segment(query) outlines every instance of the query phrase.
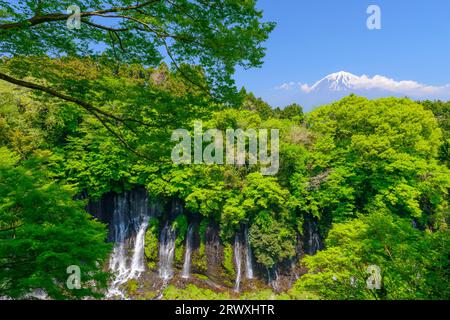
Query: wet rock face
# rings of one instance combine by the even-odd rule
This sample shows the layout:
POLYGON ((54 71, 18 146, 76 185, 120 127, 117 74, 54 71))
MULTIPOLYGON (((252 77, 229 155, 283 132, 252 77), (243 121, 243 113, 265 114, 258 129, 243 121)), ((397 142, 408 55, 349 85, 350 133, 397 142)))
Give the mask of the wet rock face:
POLYGON ((176 198, 174 198, 169 201, 168 207, 165 214, 163 215, 163 219, 168 221, 172 221, 176 219, 177 217, 178 216, 184 214, 184 209, 182 201, 176 198))
POLYGON ((223 272, 222 268, 223 254, 223 247, 220 242, 219 231, 219 226, 211 225, 207 228, 205 237, 206 237, 205 249, 207 264, 207 276, 217 282, 219 282, 223 272))
POLYGON ((118 194, 114 192, 110 192, 106 194, 98 201, 89 201, 86 210, 96 218, 109 225, 108 241, 115 242, 119 241, 117 231, 119 225, 125 223, 127 230, 125 238, 132 237, 139 228, 140 217, 144 216, 155 217, 161 217, 164 205, 159 201, 153 202, 149 201, 148 194, 142 186, 135 189, 118 194))
POLYGON ((114 198, 115 194, 111 192, 102 196, 100 200, 95 201, 89 200, 89 201, 86 207, 86 211, 99 220, 104 223, 110 224, 112 220, 112 214, 114 210, 114 198))
POLYGON ((298 277, 305 273, 298 261, 305 254, 313 255, 322 248, 322 244, 317 221, 311 217, 305 217, 303 235, 297 235, 297 254, 295 258, 278 264, 272 269, 268 270, 255 259, 248 241, 248 229, 244 225, 233 245, 233 264, 236 272, 238 263, 241 268, 239 274, 228 274, 224 266, 225 255, 224 246, 220 238, 220 226, 213 222, 208 225, 203 235, 199 233, 201 216, 187 211, 179 198, 163 199, 156 201, 150 200, 147 192, 144 187, 137 187, 119 194, 112 192, 107 193, 99 201, 89 201, 86 210, 96 218, 109 225, 108 241, 116 243, 117 259, 128 263, 121 263, 131 270, 128 274, 133 274, 133 269, 139 271, 139 277, 128 277, 139 284, 139 288, 154 292, 162 282, 186 283, 197 282, 213 289, 242 291, 253 290, 270 286, 276 291, 286 291, 298 277), (149 268, 144 254, 145 240, 145 231, 151 218, 159 219, 158 242, 158 252, 155 267, 149 268), (189 227, 183 243, 176 243, 176 235, 168 232, 170 224, 181 214, 185 214, 189 227), (181 257, 173 256, 178 248, 183 251, 181 257), (138 253, 143 257, 134 257, 138 253), (236 289, 236 282, 241 284, 236 289), (164 229, 168 235, 164 237, 164 229), (122 242, 123 248, 119 246, 122 242))
POLYGON ((317 251, 321 250, 323 247, 321 238, 319 232, 318 224, 312 217, 308 217, 304 223, 304 228, 303 247, 304 253, 311 255, 315 255, 317 251))

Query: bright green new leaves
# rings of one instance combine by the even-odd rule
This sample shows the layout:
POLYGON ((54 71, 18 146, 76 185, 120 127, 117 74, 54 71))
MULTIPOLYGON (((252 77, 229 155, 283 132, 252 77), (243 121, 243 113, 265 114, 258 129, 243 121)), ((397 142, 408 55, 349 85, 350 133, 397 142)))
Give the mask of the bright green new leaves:
POLYGON ((145 235, 145 245, 144 250, 147 262, 148 267, 151 269, 156 269, 157 267, 158 256, 159 242, 159 232, 160 228, 159 221, 157 218, 150 219, 148 228, 145 235))
POLYGON ((450 102, 436 101, 425 101, 420 103, 428 110, 431 110, 435 116, 443 132, 443 142, 440 148, 440 160, 448 165, 450 160, 450 102))
POLYGON ((306 203, 316 216, 326 216, 336 221, 342 221, 358 212, 369 213, 384 208, 393 213, 403 216, 408 216, 420 223, 422 226, 439 221, 443 222, 450 184, 450 175, 447 167, 440 165, 436 159, 441 142, 442 133, 433 114, 411 100, 390 98, 370 101, 364 98, 351 96, 329 106, 321 107, 312 113, 307 121, 317 140, 314 145, 309 166, 313 173, 307 186, 293 182, 299 200, 309 199, 306 203))
MULTIPOLYGON (((83 210, 66 193, 63 182, 71 183, 78 193, 85 192, 94 199, 110 191, 120 192, 136 185, 144 185, 152 198, 181 200, 189 215, 199 222, 200 247, 193 252, 193 266, 197 273, 207 270, 205 239, 207 226, 219 226, 224 249, 224 276, 233 278, 233 241, 235 234, 247 228, 253 255, 260 268, 272 269, 295 261, 297 239, 305 239, 302 224, 306 217, 315 217, 326 247, 316 255, 303 260, 308 271, 290 292, 293 297, 304 298, 391 299, 448 297, 448 238, 450 174, 445 157, 445 104, 432 103, 421 105, 406 99, 385 99, 373 100, 352 96, 303 116, 298 105, 270 113, 265 102, 243 91, 244 103, 237 109, 213 102, 202 90, 189 86, 178 71, 172 72, 164 64, 152 70, 136 65, 122 66, 117 70, 111 66, 96 63, 93 59, 17 59, 8 60, 8 67, 16 70, 33 68, 33 61, 44 61, 46 66, 39 71, 63 88, 73 87, 75 97, 92 100, 105 111, 130 119, 127 129, 121 122, 112 122, 133 148, 148 157, 140 157, 120 144, 96 118, 69 104, 57 103, 42 96, 7 85, 0 89, 3 99, 0 103, 0 143, 15 152, 4 157, 2 173, 7 180, 1 207, 1 227, 17 226, 16 238, 1 248, 0 252, 14 263, 19 263, 11 254, 32 247, 40 253, 25 256, 39 262, 37 269, 2 269, 2 276, 21 280, 5 290, 7 295, 18 296, 35 287, 45 288, 54 297, 90 295, 88 291, 69 292, 63 288, 64 270, 52 273, 48 269, 80 259, 81 269, 94 270, 92 259, 102 260, 106 252, 101 244, 105 231, 92 221, 79 217, 83 210), (202 120, 204 129, 278 129, 280 133, 280 167, 277 176, 261 176, 258 166, 204 165, 176 165, 171 162, 171 131, 178 128, 192 129, 194 120, 202 120), (367 267, 374 263, 382 269, 382 290, 376 291, 366 289, 367 267), (35 212, 40 217, 39 224, 33 220, 18 228, 24 211, 31 220, 35 212), (50 149, 52 154, 45 167, 35 160, 35 154, 49 154, 50 149), (85 252, 84 241, 93 243, 94 252, 85 252), (76 238, 78 245, 70 249, 67 236, 76 238), (43 243, 37 232, 55 240, 43 243), (61 205, 70 217, 62 221, 61 205), (43 201, 27 201, 32 194, 43 201), (48 282, 47 274, 60 282, 48 282), (65 248, 66 256, 60 254, 60 247, 65 248), (48 217, 47 210, 58 213, 48 217), (66 75, 72 72, 76 82, 66 75), (46 193, 28 191, 45 189, 46 193), (46 204, 36 207, 34 202, 46 204)), ((159 221, 153 218, 146 235, 146 257, 151 269, 157 267, 159 221)), ((183 242, 188 224, 186 216, 181 214, 174 223, 178 231, 176 261, 182 261, 183 242)), ((10 230, 0 236, 10 235, 10 230)), ((16 254, 17 259, 26 258, 16 254)))
MULTIPOLYGON (((113 1, 81 0, 76 2, 54 0, 50 1, 21 1, 16 4, 0 1, 0 51, 7 56, 101 56, 103 60, 132 64, 137 63, 148 66, 156 66, 165 58, 173 61, 177 68, 183 69, 182 63, 201 65, 209 76, 209 85, 216 90, 217 96, 228 96, 235 91, 231 76, 234 72, 236 66, 253 67, 261 65, 265 50, 262 45, 274 27, 274 23, 262 22, 262 12, 256 9, 256 1, 225 0, 209 1, 173 0, 154 0, 137 2, 128 0, 113 1), (77 5, 80 9, 81 28, 69 30, 66 25, 69 18, 74 12, 66 12, 70 5, 77 5)), ((187 69, 186 74, 198 86, 197 77, 190 75, 187 69)))
POLYGON ((314 256, 305 257, 303 261, 309 272, 297 281, 293 293, 310 292, 324 299, 444 299, 450 297, 449 266, 448 253, 450 249, 450 239, 448 231, 441 231, 434 233, 421 231, 413 228, 410 221, 392 215, 381 213, 374 213, 368 216, 364 216, 345 223, 335 224, 330 231, 326 243, 326 249, 319 252, 314 256), (381 280, 380 289, 369 289, 366 283, 370 276, 367 270, 370 265, 377 265, 380 269, 381 280))
POLYGON ((249 234, 249 241, 253 249, 257 261, 266 267, 270 268, 286 259, 292 258, 295 254, 296 237, 291 236, 296 234, 295 221, 293 214, 291 201, 289 192, 281 187, 273 177, 265 177, 258 173, 252 173, 247 175, 245 184, 241 192, 227 199, 223 209, 221 219, 222 233, 225 238, 231 238, 236 230, 237 232, 242 225, 250 225, 249 234))
POLYGON ((98 296, 102 293, 99 290, 105 287, 107 278, 101 267, 111 248, 110 244, 105 243, 106 230, 103 225, 95 221, 84 210, 82 202, 73 200, 73 189, 51 180, 54 175, 45 167, 53 165, 51 161, 46 160, 45 154, 31 159, 20 165, 16 156, 3 146, 0 151, 0 294, 12 297, 22 297, 35 289, 43 289, 51 298, 80 298, 87 295, 98 296), (68 278, 67 268, 73 265, 79 266, 81 270, 81 289, 70 289, 65 285, 68 278))

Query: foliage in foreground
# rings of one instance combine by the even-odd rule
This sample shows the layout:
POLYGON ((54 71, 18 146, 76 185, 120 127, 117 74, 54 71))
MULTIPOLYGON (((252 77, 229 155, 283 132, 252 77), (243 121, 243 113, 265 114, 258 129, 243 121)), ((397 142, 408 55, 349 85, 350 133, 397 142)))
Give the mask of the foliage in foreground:
MULTIPOLYGON (((84 83, 84 96, 101 100, 105 109, 119 113, 123 117, 138 116, 152 123, 152 127, 134 127, 138 134, 128 136, 136 149, 151 155, 151 159, 144 159, 126 150, 91 116, 84 114, 74 105, 58 102, 9 85, 0 87, 0 144, 12 151, 18 158, 4 169, 5 174, 17 175, 17 168, 27 168, 38 153, 54 154, 47 160, 48 166, 36 165, 29 174, 33 177, 46 177, 41 184, 59 186, 73 184, 76 193, 85 192, 94 199, 107 192, 126 190, 137 184, 145 186, 153 198, 164 199, 179 198, 199 223, 200 246, 193 254, 193 266, 199 274, 206 271, 205 231, 210 222, 221 227, 221 240, 225 248, 224 275, 231 278, 234 273, 231 247, 235 233, 247 227, 255 259, 263 268, 274 268, 296 257, 296 240, 303 236, 303 223, 306 219, 315 220, 325 243, 325 250, 314 257, 304 259, 309 273, 300 279, 288 295, 299 299, 324 298, 392 299, 399 298, 447 298, 448 260, 448 191, 450 187, 450 176, 445 155, 445 142, 449 128, 440 116, 447 113, 448 104, 436 103, 419 104, 407 99, 394 98, 373 100, 352 96, 304 115, 295 104, 285 111, 270 111, 263 102, 248 93, 245 103, 237 108, 217 104, 185 83, 176 71, 171 71, 164 65, 154 70, 134 65, 121 67, 117 75, 108 67, 98 67, 84 83), (280 129, 280 169, 276 177, 261 176, 258 166, 175 165, 170 162, 170 133, 173 128, 192 129, 193 120, 202 120, 205 128, 228 129, 280 129), (363 273, 368 264, 379 264, 384 278, 384 290, 375 295, 363 288, 363 273), (331 292, 330 283, 340 286, 331 292), (398 262, 403 260, 408 262, 404 268, 398 262), (148 104, 150 98, 157 102, 148 104)), ((158 222, 153 220, 147 235, 147 264, 152 267, 157 266, 158 222)), ((51 68, 63 64, 89 69, 93 60, 68 58, 59 60, 48 59, 47 67, 51 68)), ((95 238, 89 245, 98 248, 90 253, 100 260, 105 256, 102 248, 96 246, 104 236, 104 229, 96 225, 95 238)), ((188 221, 186 216, 179 216, 176 224, 179 229, 177 243, 181 249, 188 221)), ((1 218, 6 221, 11 214, 8 200, 1 218)), ((81 222, 78 232, 92 230, 89 222, 81 222)), ((1 180, 9 189, 17 187, 16 180, 1 180)), ((66 233, 72 237, 73 224, 70 219, 66 221, 66 233)), ((35 285, 49 283, 53 273, 50 278, 37 278, 35 285)), ((31 211, 35 209, 27 202, 20 209, 31 211)), ((14 198, 14 194, 3 190, 5 199, 14 198)), ((5 288, 9 295, 18 295, 14 288, 5 288)), ((60 201, 70 207, 77 202, 60 201)), ((47 229, 46 223, 35 227, 47 229)), ((60 199, 54 190, 53 199, 60 199)))
POLYGON ((58 183, 46 167, 52 163, 50 154, 46 153, 40 154, 20 164, 18 156, 2 146, 0 153, 0 296, 6 295, 15 298, 22 297, 36 289, 43 289, 50 297, 59 299, 68 298, 78 298, 90 295, 99 297, 100 289, 106 285, 107 275, 102 270, 102 265, 110 250, 111 246, 105 242, 106 232, 105 226, 97 222, 84 210, 82 202, 73 200, 74 192, 70 187, 58 183), (78 290, 69 290, 65 284, 68 277, 67 268, 72 265, 80 266, 82 288, 78 290))
POLYGON ((291 290, 295 293, 312 292, 324 299, 387 299, 391 300, 406 299, 441 299, 450 297, 450 282, 449 265, 450 239, 449 234, 445 229, 434 232, 416 230, 408 220, 393 216, 385 212, 381 212, 365 216, 343 223, 334 224, 326 241, 326 249, 319 252, 314 256, 306 256, 303 262, 310 272, 297 281, 296 286, 291 290), (373 265, 380 267, 381 283, 381 290, 369 289, 366 281, 371 277, 368 268, 373 265))
POLYGON ((192 284, 188 284, 185 288, 181 289, 171 285, 166 288, 163 293, 164 299, 169 300, 230 300, 234 299, 247 300, 289 300, 291 297, 287 294, 277 294, 270 289, 253 291, 251 292, 244 292, 237 296, 231 295, 227 292, 218 293, 208 289, 201 288, 192 284))

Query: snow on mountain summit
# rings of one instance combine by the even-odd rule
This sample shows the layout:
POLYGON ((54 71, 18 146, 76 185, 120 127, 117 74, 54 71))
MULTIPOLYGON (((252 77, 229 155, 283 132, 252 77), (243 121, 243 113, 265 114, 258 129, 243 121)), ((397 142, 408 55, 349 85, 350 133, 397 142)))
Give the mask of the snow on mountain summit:
POLYGON ((371 77, 363 74, 359 76, 353 74, 345 71, 339 71, 326 76, 312 85, 300 82, 292 82, 284 84, 276 88, 283 90, 283 98, 287 101, 295 100, 308 108, 336 101, 352 93, 358 95, 366 97, 370 99, 385 97, 409 97, 413 99, 431 99, 450 100, 450 84, 445 84, 440 86, 423 84, 419 82, 411 80, 397 80, 381 75, 375 75, 371 77))
POLYGON ((319 91, 328 90, 340 92, 343 91, 348 91, 354 88, 355 84, 360 80, 360 77, 344 71, 333 73, 325 77, 314 84, 310 89, 310 91, 319 91))

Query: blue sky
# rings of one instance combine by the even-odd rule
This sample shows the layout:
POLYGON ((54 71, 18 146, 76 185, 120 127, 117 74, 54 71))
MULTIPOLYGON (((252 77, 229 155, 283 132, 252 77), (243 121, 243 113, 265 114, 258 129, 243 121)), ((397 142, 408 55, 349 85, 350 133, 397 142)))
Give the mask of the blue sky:
POLYGON ((244 86, 274 106, 283 106, 289 101, 289 97, 281 94, 274 88, 290 81, 312 84, 331 73, 343 70, 359 76, 364 74, 370 76, 381 75, 397 80, 411 80, 427 85, 442 86, 450 83, 450 0, 347 0, 343 1, 331 0, 258 0, 258 7, 264 11, 264 20, 277 22, 277 26, 266 43, 267 53, 263 66, 258 69, 238 70, 235 77, 238 86, 244 86), (366 12, 367 7, 372 4, 378 5, 381 9, 382 30, 369 30, 366 26, 366 21, 369 16, 366 12))

